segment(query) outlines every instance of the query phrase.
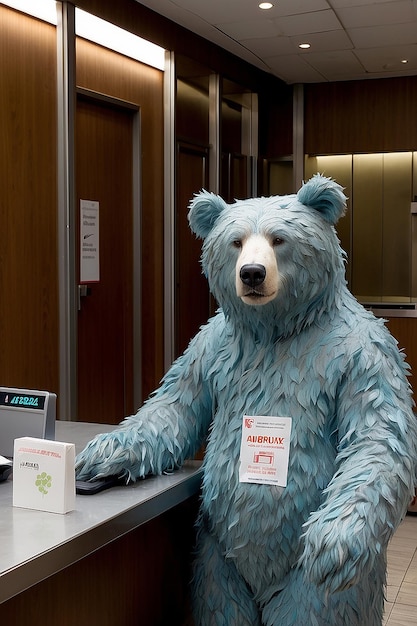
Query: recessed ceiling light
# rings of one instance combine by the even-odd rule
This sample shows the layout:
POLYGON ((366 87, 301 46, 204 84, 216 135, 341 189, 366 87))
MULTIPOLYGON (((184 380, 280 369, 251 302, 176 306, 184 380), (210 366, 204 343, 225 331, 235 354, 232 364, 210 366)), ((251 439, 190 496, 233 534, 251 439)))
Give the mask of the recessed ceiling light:
POLYGON ((307 43, 303 43, 299 44, 299 48, 304 49, 309 49, 311 46, 311 44, 310 44, 306 42, 307 43))
POLYGON ((405 64, 408 63, 408 59, 403 59, 402 58, 401 63, 405 64))
POLYGON ((262 2, 258 5, 260 9, 265 10, 271 9, 273 6, 274 5, 270 2, 262 2))

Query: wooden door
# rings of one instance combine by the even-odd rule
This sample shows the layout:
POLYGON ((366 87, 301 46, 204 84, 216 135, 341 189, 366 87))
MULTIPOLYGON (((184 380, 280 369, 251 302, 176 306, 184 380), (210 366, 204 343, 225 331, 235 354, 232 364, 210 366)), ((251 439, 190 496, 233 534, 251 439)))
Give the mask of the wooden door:
MULTIPOLYGON (((76 122, 76 180, 78 212, 81 200, 99 201, 99 225, 100 277, 99 282, 88 285, 88 295, 80 298, 80 309, 78 315, 78 421, 105 423, 117 423, 133 410, 133 240, 133 113, 98 101, 79 99, 77 103, 76 122)), ((80 258, 78 241, 78 263, 80 258)))

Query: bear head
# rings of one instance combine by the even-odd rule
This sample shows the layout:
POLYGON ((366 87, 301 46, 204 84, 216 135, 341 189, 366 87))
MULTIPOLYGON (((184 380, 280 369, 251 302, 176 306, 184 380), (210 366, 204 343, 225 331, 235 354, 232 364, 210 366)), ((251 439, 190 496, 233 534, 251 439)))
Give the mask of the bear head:
POLYGON ((297 194, 247 199, 228 204, 220 197, 204 190, 191 200, 188 217, 191 230, 204 241, 201 262, 211 290, 227 317, 257 325, 278 326, 287 333, 293 331, 295 327, 308 323, 334 305, 336 294, 340 288, 346 288, 344 274, 344 255, 333 226, 344 213, 346 199, 341 186, 331 179, 317 174, 301 187, 297 194))

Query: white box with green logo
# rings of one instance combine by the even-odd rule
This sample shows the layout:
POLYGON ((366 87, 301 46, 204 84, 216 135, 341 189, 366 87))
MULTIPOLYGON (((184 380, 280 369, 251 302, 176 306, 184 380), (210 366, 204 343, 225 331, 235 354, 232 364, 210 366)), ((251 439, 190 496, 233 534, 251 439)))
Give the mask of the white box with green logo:
POLYGON ((23 437, 15 440, 14 445, 13 470, 13 506, 34 509, 63 514, 75 509, 75 444, 28 437, 23 437))

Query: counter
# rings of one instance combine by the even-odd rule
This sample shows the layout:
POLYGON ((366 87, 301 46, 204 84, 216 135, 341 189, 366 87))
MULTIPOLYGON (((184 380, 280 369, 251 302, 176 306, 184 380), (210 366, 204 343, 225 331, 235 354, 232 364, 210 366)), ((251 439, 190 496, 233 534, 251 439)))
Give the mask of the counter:
MULTIPOLYGON (((71 565, 183 502, 198 493, 201 481, 201 462, 191 460, 181 469, 168 476, 150 477, 128 486, 118 486, 94 495, 86 496, 76 495, 76 510, 64 515, 12 507, 12 479, 0 484, 0 604, 34 585, 71 565)), ((114 426, 68 422, 56 422, 56 440, 75 443, 77 453, 96 433, 113 430, 114 426)))

